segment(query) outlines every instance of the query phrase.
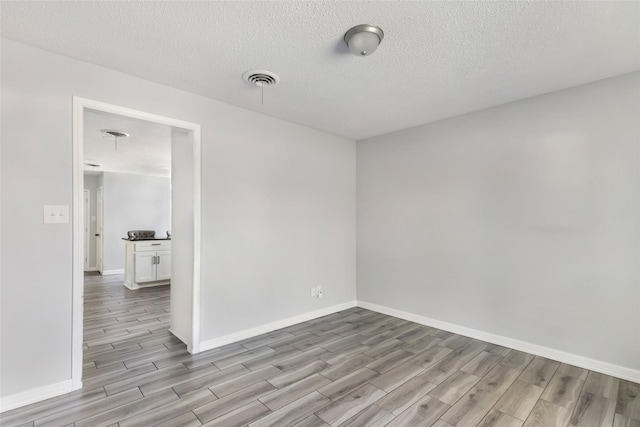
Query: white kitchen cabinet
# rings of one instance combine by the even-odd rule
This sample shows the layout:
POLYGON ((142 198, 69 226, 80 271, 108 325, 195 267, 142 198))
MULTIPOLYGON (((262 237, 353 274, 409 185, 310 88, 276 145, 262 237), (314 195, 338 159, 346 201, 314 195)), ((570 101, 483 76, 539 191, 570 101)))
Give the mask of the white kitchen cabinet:
POLYGON ((125 278, 124 285, 130 289, 137 289, 145 287, 169 284, 171 277, 171 240, 143 240, 141 241, 125 241, 125 278))

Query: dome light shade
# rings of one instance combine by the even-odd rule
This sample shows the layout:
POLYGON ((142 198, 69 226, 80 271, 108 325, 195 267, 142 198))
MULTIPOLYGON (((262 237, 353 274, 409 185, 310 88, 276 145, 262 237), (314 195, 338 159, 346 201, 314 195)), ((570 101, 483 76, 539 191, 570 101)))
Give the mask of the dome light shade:
POLYGON ((353 27, 345 33, 344 40, 353 54, 357 56, 367 56, 373 53, 379 45, 384 37, 383 31, 378 27, 366 24, 353 27))

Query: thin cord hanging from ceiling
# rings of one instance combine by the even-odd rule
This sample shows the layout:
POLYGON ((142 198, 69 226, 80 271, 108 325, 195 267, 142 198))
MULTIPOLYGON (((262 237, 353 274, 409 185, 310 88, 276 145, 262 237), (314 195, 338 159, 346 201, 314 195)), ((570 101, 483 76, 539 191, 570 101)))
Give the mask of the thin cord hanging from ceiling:
POLYGON ((114 137, 115 147, 115 151, 119 150, 118 149, 118 138, 125 138, 130 136, 129 134, 124 132, 112 129, 102 129, 101 132, 114 137))
POLYGON ((280 78, 274 73, 270 71, 264 70, 255 70, 244 73, 242 77, 245 82, 253 86, 258 86, 261 90, 261 104, 264 105, 264 90, 265 86, 272 86, 276 85, 280 82, 280 78))

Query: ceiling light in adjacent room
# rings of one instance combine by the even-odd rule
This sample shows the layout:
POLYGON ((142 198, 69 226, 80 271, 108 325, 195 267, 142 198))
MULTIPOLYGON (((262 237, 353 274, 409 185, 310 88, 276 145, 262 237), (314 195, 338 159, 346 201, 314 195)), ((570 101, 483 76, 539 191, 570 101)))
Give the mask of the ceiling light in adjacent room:
POLYGON ((125 138, 130 136, 130 134, 118 130, 110 129, 102 129, 101 132, 107 135, 112 136, 114 137, 115 143, 115 150, 117 151, 118 138, 125 138))

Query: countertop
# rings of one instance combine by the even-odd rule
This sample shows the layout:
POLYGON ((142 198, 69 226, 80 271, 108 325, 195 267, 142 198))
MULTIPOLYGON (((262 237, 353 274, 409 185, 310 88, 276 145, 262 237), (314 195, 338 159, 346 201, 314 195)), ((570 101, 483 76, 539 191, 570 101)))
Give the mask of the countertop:
POLYGON ((122 238, 122 240, 135 242, 140 241, 145 241, 164 240, 171 240, 171 238, 170 237, 167 237, 163 238, 141 238, 133 240, 132 240, 128 238, 122 238))

